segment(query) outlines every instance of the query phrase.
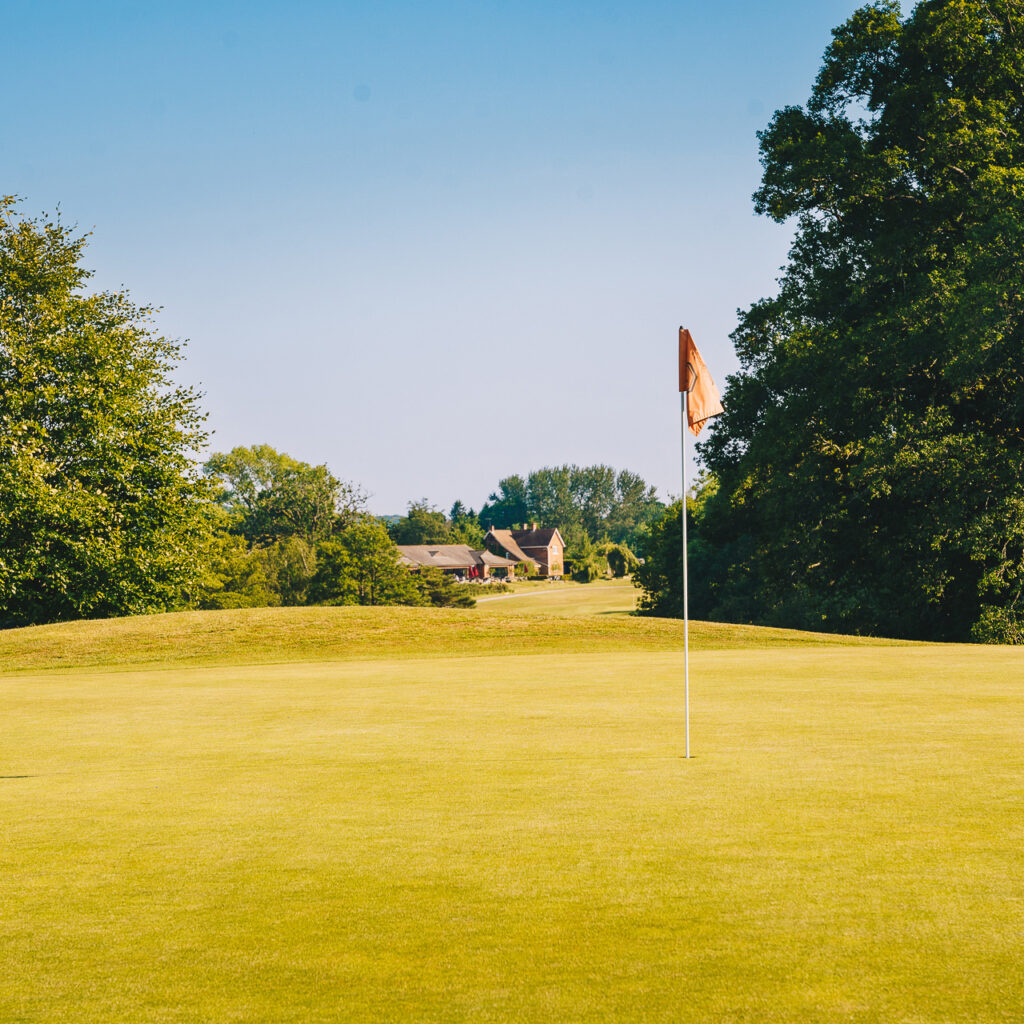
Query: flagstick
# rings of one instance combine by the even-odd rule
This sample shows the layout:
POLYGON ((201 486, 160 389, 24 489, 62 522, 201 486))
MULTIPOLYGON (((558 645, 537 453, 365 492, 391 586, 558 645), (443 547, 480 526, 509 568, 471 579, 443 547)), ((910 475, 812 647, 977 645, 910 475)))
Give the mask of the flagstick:
POLYGON ((685 438, 688 426, 688 391, 683 391, 681 395, 681 425, 682 469, 682 509, 683 581, 684 655, 684 676, 686 735, 686 758, 690 759, 689 667, 688 630, 688 561, 686 496, 687 491, 686 450, 685 438))

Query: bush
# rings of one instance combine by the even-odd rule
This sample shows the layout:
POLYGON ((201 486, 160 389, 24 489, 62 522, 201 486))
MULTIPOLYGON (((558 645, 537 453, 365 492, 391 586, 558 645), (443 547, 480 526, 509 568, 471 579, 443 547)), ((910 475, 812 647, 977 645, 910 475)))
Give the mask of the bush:
POLYGON ((971 628, 971 640, 978 643, 1024 645, 1024 622, 1010 609, 991 606, 983 607, 979 618, 971 628))
POLYGON ((621 578, 631 574, 638 568, 639 562, 635 554, 624 544, 608 543, 601 546, 598 550, 605 557, 609 569, 613 577, 621 578))
POLYGON ((433 567, 423 566, 413 575, 414 582, 425 602, 436 607, 474 607, 476 603, 475 597, 471 595, 465 585, 459 584, 441 570, 433 567))
POLYGON ((577 560, 574 565, 571 577, 574 581, 582 583, 591 583, 603 575, 604 569, 598 557, 595 555, 585 560, 577 560))

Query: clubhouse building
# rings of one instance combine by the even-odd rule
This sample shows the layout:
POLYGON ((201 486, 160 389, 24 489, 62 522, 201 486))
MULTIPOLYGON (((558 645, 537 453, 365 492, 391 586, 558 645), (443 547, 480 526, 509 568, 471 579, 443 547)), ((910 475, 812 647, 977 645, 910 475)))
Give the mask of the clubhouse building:
POLYGON ((515 565, 522 563, 530 566, 532 574, 549 578, 561 578, 564 570, 564 542, 558 529, 539 529, 535 523, 528 529, 490 529, 486 535, 483 549, 477 550, 463 544, 447 545, 398 545, 401 562, 414 571, 425 566, 439 569, 448 574, 464 579, 515 578, 515 565))

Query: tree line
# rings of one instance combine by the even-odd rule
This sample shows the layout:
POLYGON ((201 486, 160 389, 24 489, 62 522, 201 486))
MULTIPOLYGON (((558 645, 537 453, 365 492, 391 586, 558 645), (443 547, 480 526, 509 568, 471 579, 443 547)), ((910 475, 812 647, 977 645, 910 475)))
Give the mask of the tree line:
POLYGON ((514 475, 503 478, 480 511, 479 520, 486 525, 504 528, 535 522, 559 528, 568 550, 580 552, 589 543, 609 541, 643 552, 653 524, 666 508, 658 498, 654 487, 629 470, 616 470, 604 464, 589 466, 566 465, 541 468, 524 476, 514 475))
POLYGON ((56 218, 33 219, 19 214, 14 197, 0 197, 0 626, 149 613, 184 608, 223 608, 283 604, 473 604, 437 570, 407 572, 384 525, 365 510, 365 496, 321 466, 308 465, 263 445, 213 455, 200 467, 195 457, 210 441, 197 391, 173 382, 182 347, 152 329, 153 308, 135 305, 125 291, 88 293, 89 272, 81 263, 87 238, 56 218))
MULTIPOLYGON (((405 515, 386 523, 366 510, 366 497, 357 486, 336 478, 326 466, 307 464, 263 444, 197 458, 210 440, 197 391, 173 382, 182 347, 153 330, 153 308, 135 305, 125 291, 88 293, 89 271, 81 264, 87 237, 56 218, 33 219, 19 214, 14 197, 0 197, 0 626, 192 609, 315 604, 387 604, 472 605, 473 597, 438 570, 424 568, 412 574, 400 563, 397 544, 461 544, 483 547, 484 518, 457 501, 447 515, 424 500, 412 501, 405 515)), ((563 467, 501 480, 498 491, 508 496, 523 482, 523 501, 501 507, 497 493, 485 509, 488 525, 514 525, 510 515, 558 526, 580 549, 580 566, 609 557, 612 535, 635 540, 654 517, 655 493, 636 475, 603 467, 563 467)))
MULTIPOLYGON (((1016 0, 921 0, 904 19, 897 0, 876 0, 836 29, 806 106, 780 109, 759 137, 763 173, 754 208, 796 231, 777 294, 742 310, 733 339, 741 366, 724 387, 725 410, 697 449, 706 473, 688 501, 691 512, 691 612, 703 618, 920 639, 1024 642, 1024 68, 1016 0)), ((359 493, 326 471, 256 447, 214 457, 201 472, 192 458, 209 440, 196 394, 171 379, 179 347, 152 330, 152 310, 134 305, 125 292, 86 293, 81 257, 84 240, 59 222, 19 217, 10 198, 0 200, 0 621, 10 624, 255 601, 448 600, 442 592, 398 595, 373 558, 403 541, 479 543, 485 528, 538 523, 561 528, 575 565, 598 570, 607 544, 642 554, 643 611, 678 615, 681 598, 677 538, 681 503, 666 510, 641 478, 606 466, 550 467, 501 479, 478 514, 458 503, 448 514, 418 501, 388 527, 367 514, 359 493)))
POLYGON ((413 574, 400 564, 397 548, 382 521, 365 510, 365 497, 356 486, 336 479, 324 465, 310 466, 264 444, 212 455, 202 466, 205 479, 212 487, 213 521, 204 573, 197 581, 190 605, 203 609, 273 605, 402 604, 470 607, 475 601, 439 570, 427 567, 413 574))

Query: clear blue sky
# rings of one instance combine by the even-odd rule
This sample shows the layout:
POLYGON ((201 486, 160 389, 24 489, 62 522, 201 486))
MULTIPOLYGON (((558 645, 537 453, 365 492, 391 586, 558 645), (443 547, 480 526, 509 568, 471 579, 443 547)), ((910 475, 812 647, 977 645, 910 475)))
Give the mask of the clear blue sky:
POLYGON ((755 135, 778 106, 805 101, 831 31, 858 6, 848 0, 563 2, 284 2, 58 3, 4 4, 0 120, 0 192, 20 194, 25 213, 53 210, 94 233, 87 256, 99 287, 127 286, 136 300, 161 306, 159 329, 189 342, 179 378, 202 387, 215 450, 264 442, 366 487, 374 512, 401 512, 410 498, 479 505, 503 475, 566 462, 604 462, 638 471, 664 494, 679 490, 679 425, 674 361, 676 328, 689 326, 718 381, 737 368, 729 336, 739 308, 772 291, 789 232, 753 215, 750 197, 760 178, 755 135))

